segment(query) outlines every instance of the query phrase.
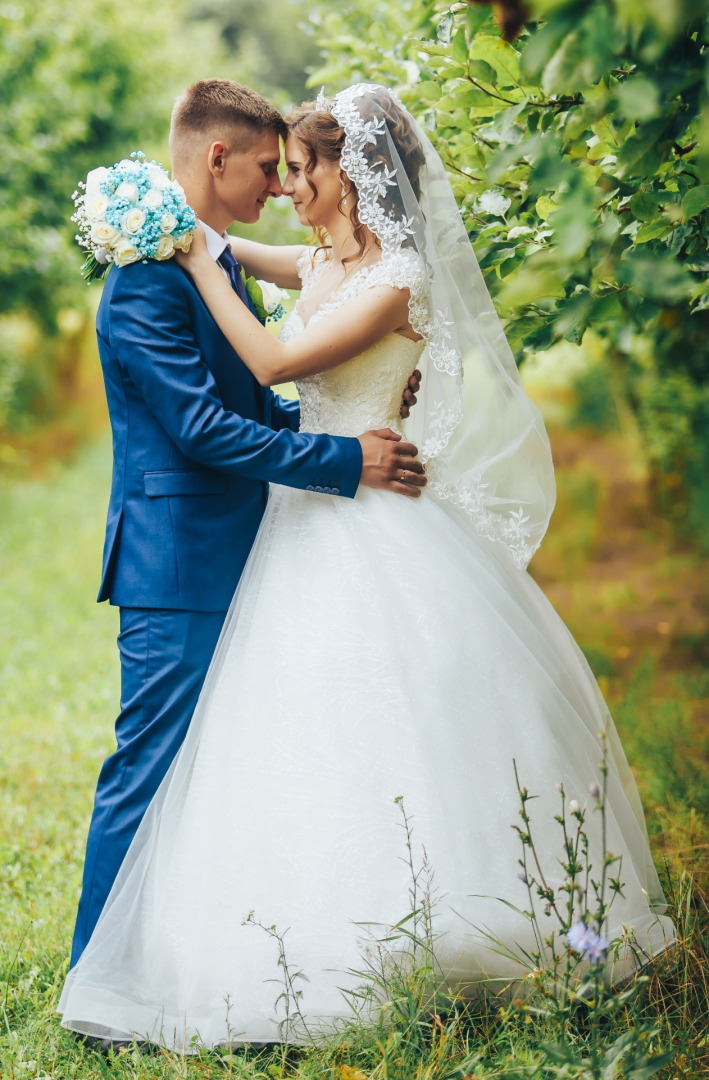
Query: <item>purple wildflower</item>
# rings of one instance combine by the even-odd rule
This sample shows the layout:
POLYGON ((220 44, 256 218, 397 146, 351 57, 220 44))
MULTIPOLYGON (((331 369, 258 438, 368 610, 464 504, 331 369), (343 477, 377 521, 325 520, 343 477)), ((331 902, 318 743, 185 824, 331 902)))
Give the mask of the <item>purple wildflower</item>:
POLYGON ((569 946, 582 957, 587 958, 591 963, 595 963, 603 959, 609 944, 608 940, 600 936, 597 932, 594 925, 587 926, 583 920, 579 920, 571 928, 566 936, 569 946))

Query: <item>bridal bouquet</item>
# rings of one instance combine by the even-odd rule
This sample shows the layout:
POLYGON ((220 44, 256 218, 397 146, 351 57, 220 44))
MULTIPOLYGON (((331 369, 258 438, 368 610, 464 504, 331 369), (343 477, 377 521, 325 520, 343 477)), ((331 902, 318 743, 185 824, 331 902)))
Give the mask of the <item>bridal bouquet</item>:
POLYGON ((196 224, 195 212, 186 204, 184 191, 178 183, 170 179, 166 171, 155 162, 147 162, 143 153, 136 151, 110 168, 102 167, 92 170, 72 197, 76 208, 71 220, 78 225, 77 241, 88 253, 81 273, 87 281, 102 279, 113 262, 119 267, 150 258, 160 261, 171 258, 176 250, 188 251, 196 224))

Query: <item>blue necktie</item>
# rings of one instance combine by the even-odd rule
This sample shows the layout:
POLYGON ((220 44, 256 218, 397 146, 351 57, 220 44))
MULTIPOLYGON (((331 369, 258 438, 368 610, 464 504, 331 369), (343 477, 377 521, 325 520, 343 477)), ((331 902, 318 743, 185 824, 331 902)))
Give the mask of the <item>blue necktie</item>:
POLYGON ((251 307, 246 288, 240 272, 240 265, 235 258, 233 254, 230 246, 227 246, 219 257, 217 261, 227 273, 232 287, 239 297, 246 305, 250 310, 251 307))

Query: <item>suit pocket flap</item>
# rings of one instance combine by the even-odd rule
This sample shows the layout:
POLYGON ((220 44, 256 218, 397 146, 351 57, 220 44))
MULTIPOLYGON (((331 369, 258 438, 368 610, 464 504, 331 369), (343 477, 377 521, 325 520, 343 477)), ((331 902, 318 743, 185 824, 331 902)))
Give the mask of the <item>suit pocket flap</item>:
POLYGON ((164 470, 144 472, 145 494, 149 497, 154 497, 182 495, 224 494, 227 489, 226 479, 212 472, 201 470, 164 470))

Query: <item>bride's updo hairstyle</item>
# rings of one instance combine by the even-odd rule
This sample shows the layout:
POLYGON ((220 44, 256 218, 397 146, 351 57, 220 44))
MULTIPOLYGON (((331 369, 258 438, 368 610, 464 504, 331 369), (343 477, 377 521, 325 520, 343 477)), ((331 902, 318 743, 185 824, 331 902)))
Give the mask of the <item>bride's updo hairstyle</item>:
MULTIPOLYGON (((333 115, 316 102, 305 102, 285 118, 289 134, 294 134, 308 155, 305 165, 305 177, 316 199, 319 192, 310 176, 318 162, 340 162, 345 142, 345 132, 333 115)), ((365 120, 385 115, 390 136, 406 172, 416 198, 421 196, 420 173, 425 163, 425 155, 408 116, 393 100, 383 88, 379 88, 362 102, 361 111, 365 120)), ((356 201, 350 199, 348 209, 358 252, 342 261, 357 260, 364 252, 367 241, 367 230, 358 217, 356 201)), ((397 218, 402 216, 404 210, 396 184, 387 190, 387 206, 397 218)), ((394 165, 384 152, 373 157, 371 163, 380 162, 390 170, 394 165)), ((314 232, 320 244, 325 247, 325 232, 316 226, 314 232)), ((340 168, 340 176, 345 187, 353 186, 344 171, 340 168)), ((347 212, 344 195, 339 204, 339 210, 344 216, 347 212)), ((376 246, 381 246, 379 239, 375 237, 376 246)))

